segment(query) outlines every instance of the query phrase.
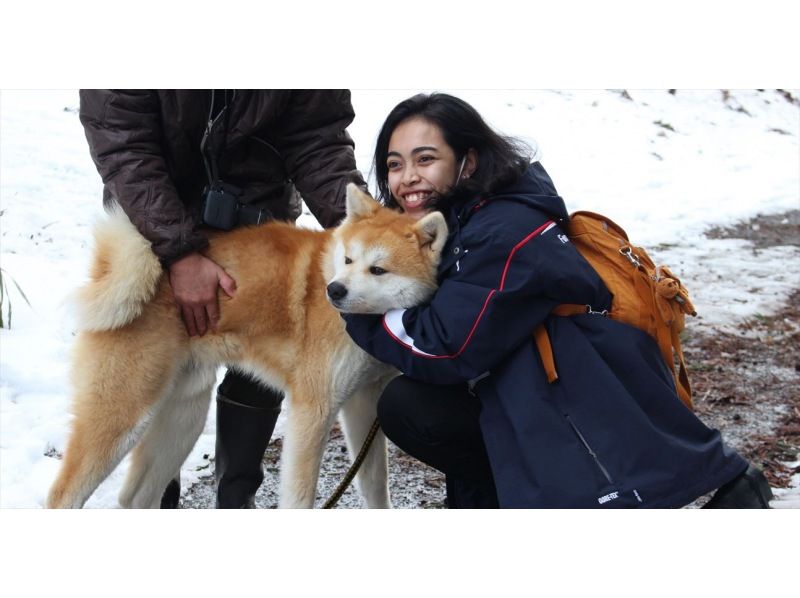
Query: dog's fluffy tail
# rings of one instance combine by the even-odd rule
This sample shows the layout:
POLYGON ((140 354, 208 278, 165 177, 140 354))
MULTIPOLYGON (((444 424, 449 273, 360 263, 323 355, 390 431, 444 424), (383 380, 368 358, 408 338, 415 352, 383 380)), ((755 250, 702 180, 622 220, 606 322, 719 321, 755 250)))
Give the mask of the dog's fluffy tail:
POLYGON ((77 312, 79 329, 97 331, 114 329, 127 325, 141 315, 145 304, 154 297, 163 271, 160 262, 151 249, 150 244, 135 228, 121 208, 115 207, 106 219, 95 227, 95 249, 89 282, 77 292, 77 312))

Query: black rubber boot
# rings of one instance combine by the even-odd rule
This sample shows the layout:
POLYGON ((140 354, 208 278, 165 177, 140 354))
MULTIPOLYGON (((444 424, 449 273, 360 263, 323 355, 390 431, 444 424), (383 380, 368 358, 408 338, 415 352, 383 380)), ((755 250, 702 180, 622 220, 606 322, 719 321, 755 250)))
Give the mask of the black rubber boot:
POLYGON ((741 474, 718 489, 712 498, 703 508, 714 509, 770 509, 769 502, 774 497, 770 487, 763 474, 760 470, 751 465, 741 474))
POLYGON ((180 485, 180 478, 177 477, 170 481, 162 496, 160 506, 161 509, 177 509, 179 504, 181 486, 180 485))
POLYGON ((255 508, 255 495, 264 478, 262 460, 281 410, 282 395, 260 385, 251 379, 230 371, 217 391, 217 402, 215 475, 217 483, 217 508, 255 508))

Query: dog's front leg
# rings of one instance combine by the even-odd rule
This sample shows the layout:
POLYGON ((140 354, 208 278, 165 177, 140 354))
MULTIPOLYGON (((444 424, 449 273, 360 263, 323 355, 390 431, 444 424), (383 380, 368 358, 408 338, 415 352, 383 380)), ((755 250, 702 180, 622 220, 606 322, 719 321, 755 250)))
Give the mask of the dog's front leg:
POLYGON ((331 406, 326 398, 322 400, 308 395, 290 393, 290 400, 287 424, 281 461, 281 474, 279 508, 313 508, 316 494, 316 490, 323 451, 332 422, 331 406))

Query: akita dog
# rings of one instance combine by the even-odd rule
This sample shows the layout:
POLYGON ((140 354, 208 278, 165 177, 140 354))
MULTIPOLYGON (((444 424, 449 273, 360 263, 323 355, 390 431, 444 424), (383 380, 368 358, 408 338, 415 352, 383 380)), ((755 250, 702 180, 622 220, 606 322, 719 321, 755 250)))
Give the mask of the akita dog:
MULTIPOLYGON (((188 337, 165 274, 149 245, 120 210, 98 229, 90 282, 79 291, 80 329, 73 358, 74 418, 60 473, 50 490, 46 506, 79 508, 132 448, 132 463, 119 499, 122 507, 159 507, 163 489, 178 472, 204 426, 218 366, 233 366, 286 393, 289 409, 282 456, 279 507, 313 507, 322 454, 329 431, 339 410, 351 456, 357 453, 375 417, 377 396, 397 371, 367 355, 350 340, 339 312, 383 313, 393 308, 411 307, 427 300, 436 289, 436 271, 448 230, 441 214, 435 212, 419 220, 385 208, 352 184, 347 189, 347 217, 339 227, 331 231, 310 231, 284 223, 271 223, 213 236, 206 254, 228 272, 238 284, 234 297, 220 296, 220 318, 217 328, 202 337, 188 337)), ((355 481, 369 508, 390 508, 385 437, 378 433, 355 481)))

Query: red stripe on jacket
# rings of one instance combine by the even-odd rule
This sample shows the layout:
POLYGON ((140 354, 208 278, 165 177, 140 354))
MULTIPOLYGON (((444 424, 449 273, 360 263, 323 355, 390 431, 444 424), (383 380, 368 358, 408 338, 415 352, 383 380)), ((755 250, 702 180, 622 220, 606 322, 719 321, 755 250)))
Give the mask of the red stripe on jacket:
POLYGON ((413 347, 404 342, 397 337, 386 324, 385 315, 382 320, 383 326, 388 335, 399 344, 411 350, 415 355, 432 359, 452 359, 461 355, 466 349, 473 336, 475 331, 487 308, 489 302, 495 293, 503 290, 507 274, 512 260, 517 251, 527 244, 530 240, 540 234, 544 234, 555 222, 551 220, 546 222, 519 242, 510 252, 505 264, 498 289, 493 289, 488 295, 466 339, 460 349, 455 353, 451 355, 425 355, 420 353, 416 353, 413 347))

